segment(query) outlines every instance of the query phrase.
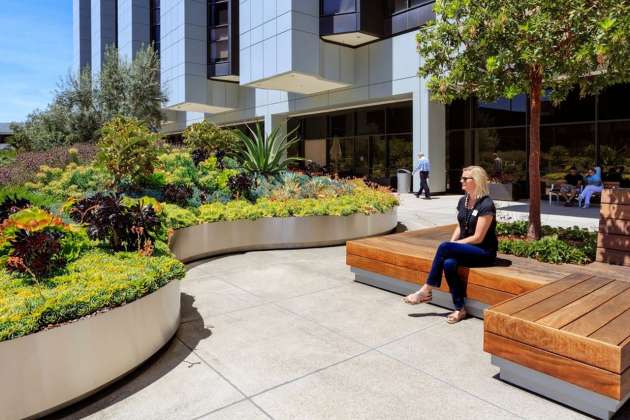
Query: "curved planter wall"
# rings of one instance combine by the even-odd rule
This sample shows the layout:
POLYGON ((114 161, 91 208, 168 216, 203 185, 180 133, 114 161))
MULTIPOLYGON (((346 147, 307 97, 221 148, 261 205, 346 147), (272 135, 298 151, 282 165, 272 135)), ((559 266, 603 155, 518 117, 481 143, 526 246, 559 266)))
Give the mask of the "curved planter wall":
POLYGON ((184 262, 232 252, 271 249, 282 249, 312 247, 344 244, 349 240, 387 233, 393 230, 397 224, 397 208, 395 207, 387 213, 370 215, 356 214, 348 216, 318 216, 275 218, 264 218, 252 220, 223 221, 198 225, 177 230, 171 239, 170 244, 171 249, 178 259, 184 262))
POLYGON ((0 419, 15 419, 40 415, 62 407, 87 396, 134 369, 160 349, 176 332, 180 319, 180 282, 175 280, 151 294, 126 305, 62 326, 0 343, 0 419))

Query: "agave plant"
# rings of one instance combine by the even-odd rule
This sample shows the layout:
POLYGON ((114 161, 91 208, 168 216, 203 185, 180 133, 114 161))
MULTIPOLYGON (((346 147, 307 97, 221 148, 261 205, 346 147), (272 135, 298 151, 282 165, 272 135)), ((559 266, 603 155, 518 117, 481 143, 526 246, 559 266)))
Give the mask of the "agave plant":
POLYGON ((238 132, 241 142, 241 149, 239 155, 242 161, 242 166, 245 171, 252 174, 265 176, 277 174, 279 172, 286 169, 288 165, 302 159, 293 157, 287 158, 286 156, 288 148, 300 140, 292 135, 296 133, 297 128, 285 135, 280 133, 280 127, 276 127, 266 138, 260 125, 257 125, 255 131, 248 127, 251 137, 241 132, 238 132))

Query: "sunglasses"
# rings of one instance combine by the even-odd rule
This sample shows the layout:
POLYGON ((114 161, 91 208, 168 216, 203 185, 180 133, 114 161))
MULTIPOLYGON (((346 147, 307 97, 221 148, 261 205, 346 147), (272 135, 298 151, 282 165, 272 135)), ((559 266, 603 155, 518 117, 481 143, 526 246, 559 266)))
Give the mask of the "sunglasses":
POLYGON ((460 182, 466 182, 464 181, 475 179, 472 177, 466 177, 462 176, 460 179, 460 182))

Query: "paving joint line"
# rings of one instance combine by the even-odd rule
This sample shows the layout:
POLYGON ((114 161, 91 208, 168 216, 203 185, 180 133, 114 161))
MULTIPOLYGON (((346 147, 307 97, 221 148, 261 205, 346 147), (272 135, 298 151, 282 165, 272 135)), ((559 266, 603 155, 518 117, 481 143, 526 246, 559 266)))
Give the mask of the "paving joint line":
POLYGON ((317 369, 300 376, 284 382, 273 386, 251 395, 250 398, 254 398, 284 386, 295 382, 321 372, 330 368, 341 364, 374 351, 373 349, 367 348, 366 350, 344 359, 323 367, 317 369))
POLYGON ((389 354, 385 353, 379 349, 372 349, 375 351, 384 356, 400 363, 408 367, 426 375, 444 384, 454 388, 464 393, 469 395, 478 400, 486 403, 494 407, 511 415, 515 416, 520 419, 526 420, 526 418, 519 415, 509 410, 483 398, 468 391, 437 376, 433 374, 397 358, 389 354))
MULTIPOLYGON (((245 400, 248 400, 270 419, 275 419, 257 404, 244 392, 224 375, 210 364, 205 358, 183 341, 179 336, 174 337, 194 354, 207 366, 212 370, 236 390, 243 396, 245 400)), ((208 414, 204 414, 198 418, 202 417, 208 414)), ((244 400, 239 400, 240 403, 244 400)), ((222 407, 224 408, 228 406, 222 407)))

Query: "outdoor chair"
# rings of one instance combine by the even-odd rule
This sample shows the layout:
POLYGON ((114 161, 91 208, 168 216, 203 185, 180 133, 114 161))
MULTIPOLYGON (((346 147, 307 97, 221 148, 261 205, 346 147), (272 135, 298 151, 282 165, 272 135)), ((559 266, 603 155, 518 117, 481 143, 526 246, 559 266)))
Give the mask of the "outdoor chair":
POLYGON ((547 189, 547 193, 549 201, 549 205, 551 205, 553 200, 551 200, 555 197, 557 202, 559 203, 560 201, 560 189, 557 187, 552 183, 547 189))

